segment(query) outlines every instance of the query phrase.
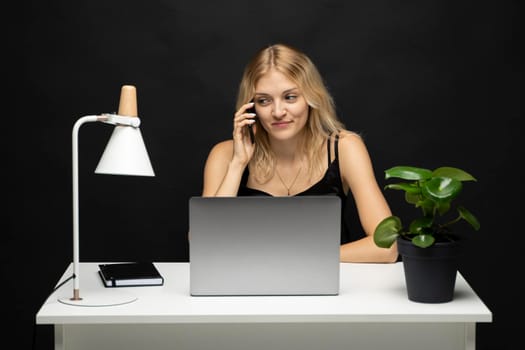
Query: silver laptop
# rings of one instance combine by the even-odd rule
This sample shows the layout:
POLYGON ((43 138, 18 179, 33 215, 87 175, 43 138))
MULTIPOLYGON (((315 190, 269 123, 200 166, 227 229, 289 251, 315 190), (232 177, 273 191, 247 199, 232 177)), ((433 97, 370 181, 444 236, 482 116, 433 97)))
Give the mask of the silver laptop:
POLYGON ((194 296, 271 295, 338 295, 339 288, 341 203, 340 198, 334 195, 319 196, 274 197, 268 196, 226 197, 192 197, 189 201, 189 250, 190 272, 190 294, 194 296))

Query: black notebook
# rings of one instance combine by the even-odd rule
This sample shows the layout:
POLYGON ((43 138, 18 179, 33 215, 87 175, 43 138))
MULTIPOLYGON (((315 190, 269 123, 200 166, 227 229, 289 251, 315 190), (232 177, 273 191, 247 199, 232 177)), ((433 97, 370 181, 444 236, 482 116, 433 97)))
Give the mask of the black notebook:
POLYGON ((128 263, 99 264, 99 274, 106 288, 107 287, 119 287, 142 286, 158 286, 163 285, 164 279, 159 272, 153 263, 149 262, 132 262, 128 263))

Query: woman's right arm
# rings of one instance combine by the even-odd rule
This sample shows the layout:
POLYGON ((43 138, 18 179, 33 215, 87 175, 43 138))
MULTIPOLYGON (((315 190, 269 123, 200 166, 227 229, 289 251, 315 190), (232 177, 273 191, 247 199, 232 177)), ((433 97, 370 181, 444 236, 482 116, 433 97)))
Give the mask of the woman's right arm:
POLYGON ((202 196, 236 196, 238 191, 242 176, 246 165, 239 162, 232 158, 233 148, 233 140, 228 140, 217 144, 212 149, 209 154, 205 164, 202 196))

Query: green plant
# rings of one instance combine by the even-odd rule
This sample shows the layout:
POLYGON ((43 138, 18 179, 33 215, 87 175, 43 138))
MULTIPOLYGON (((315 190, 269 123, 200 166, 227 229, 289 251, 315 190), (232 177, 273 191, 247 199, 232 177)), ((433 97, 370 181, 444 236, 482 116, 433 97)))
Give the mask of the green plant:
POLYGON ((479 221, 472 213, 462 206, 455 207, 458 216, 447 221, 446 215, 453 207, 453 203, 460 193, 463 187, 462 182, 469 181, 477 181, 472 175, 460 169, 452 167, 441 167, 434 170, 408 166, 395 166, 385 171, 385 179, 398 178, 407 181, 398 183, 385 185, 385 189, 401 190, 405 192, 405 199, 407 203, 421 209, 423 215, 414 219, 407 228, 403 227, 401 220, 398 216, 390 216, 381 221, 374 231, 374 241, 377 246, 387 248, 391 246, 399 236, 411 240, 414 245, 423 248, 433 245, 435 241, 449 240, 453 239, 451 226, 463 219, 467 222, 477 231, 480 227, 479 221))

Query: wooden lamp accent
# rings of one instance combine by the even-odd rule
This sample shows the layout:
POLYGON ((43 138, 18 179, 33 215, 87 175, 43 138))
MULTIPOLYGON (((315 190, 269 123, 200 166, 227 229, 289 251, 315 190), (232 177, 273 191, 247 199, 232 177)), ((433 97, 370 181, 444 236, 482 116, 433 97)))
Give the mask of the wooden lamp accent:
POLYGON ((125 116, 133 117, 137 117, 138 115, 137 100, 136 87, 132 85, 122 85, 121 91, 118 111, 118 115, 125 116))

